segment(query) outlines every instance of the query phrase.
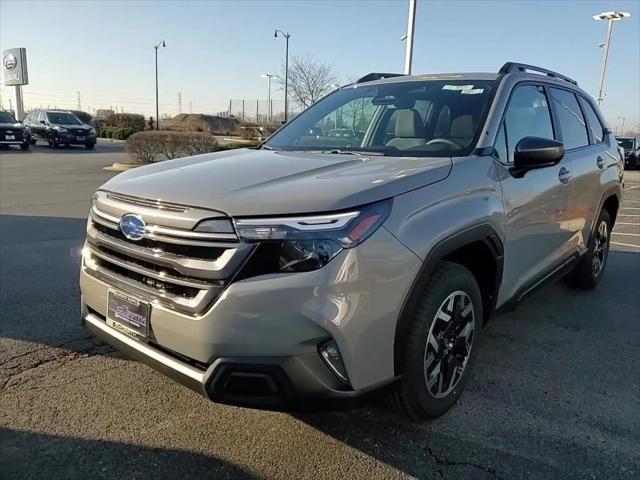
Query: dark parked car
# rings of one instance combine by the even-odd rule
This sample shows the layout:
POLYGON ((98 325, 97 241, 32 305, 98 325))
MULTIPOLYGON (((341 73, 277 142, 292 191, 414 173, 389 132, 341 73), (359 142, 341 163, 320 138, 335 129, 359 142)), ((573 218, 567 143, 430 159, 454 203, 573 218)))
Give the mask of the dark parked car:
POLYGON ((23 151, 29 150, 30 142, 30 136, 29 132, 24 125, 16 120, 11 113, 4 111, 0 111, 0 146, 4 146, 15 145, 20 146, 23 151))
POLYGON ((50 147, 55 148, 61 145, 83 145, 88 149, 93 149, 96 143, 96 132, 94 128, 89 125, 85 124, 72 113, 67 111, 56 111, 34 110, 28 114, 25 120, 25 124, 31 133, 31 144, 35 145, 36 141, 40 140, 48 142, 50 147))
POLYGON ((616 137, 616 141, 624 151, 625 164, 625 168, 636 168, 640 167, 640 137, 616 137))

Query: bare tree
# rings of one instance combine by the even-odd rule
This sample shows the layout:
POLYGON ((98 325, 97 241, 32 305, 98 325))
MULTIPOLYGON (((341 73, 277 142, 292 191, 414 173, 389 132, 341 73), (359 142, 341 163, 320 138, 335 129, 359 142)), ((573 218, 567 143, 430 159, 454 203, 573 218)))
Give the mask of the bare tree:
MULTIPOLYGON (((324 64, 311 56, 303 57, 292 57, 289 67, 289 91, 290 99, 302 108, 306 108, 333 89, 333 85, 337 83, 338 79, 337 76, 330 65, 324 64)), ((284 88, 284 70, 277 82, 284 88)))

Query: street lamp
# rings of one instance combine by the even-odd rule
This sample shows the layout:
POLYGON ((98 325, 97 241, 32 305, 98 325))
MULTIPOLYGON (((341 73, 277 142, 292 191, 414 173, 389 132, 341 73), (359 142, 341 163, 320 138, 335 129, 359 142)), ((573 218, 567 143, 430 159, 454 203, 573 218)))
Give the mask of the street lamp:
POLYGON ((277 75, 265 73, 265 74, 260 75, 264 78, 268 78, 268 106, 267 104, 268 112, 268 123, 270 124, 272 120, 271 94, 271 81, 273 77, 278 78, 277 75))
POLYGON ((409 0, 409 10, 407 30, 407 34, 401 37, 401 41, 406 41, 405 62, 404 73, 410 76, 412 68, 413 47, 414 33, 415 24, 416 4, 417 0, 409 0))
POLYGON ((599 106, 604 97, 603 92, 604 82, 609 50, 612 31, 613 22, 621 20, 625 18, 631 17, 631 14, 627 12, 620 12, 610 11, 595 15, 592 18, 596 20, 608 20, 608 26, 607 39, 604 45, 604 54, 601 75, 598 97, 596 99, 599 106))
POLYGON ((281 30, 277 29, 274 32, 274 38, 278 38, 278 33, 280 33, 286 40, 285 68, 285 95, 284 118, 285 124, 288 120, 288 71, 289 43, 289 39, 291 35, 290 33, 286 33, 281 30))
POLYGON ((166 45, 165 41, 161 41, 161 42, 154 46, 155 50, 155 87, 156 109, 156 130, 159 130, 159 113, 158 90, 158 49, 161 47, 165 49, 166 45))

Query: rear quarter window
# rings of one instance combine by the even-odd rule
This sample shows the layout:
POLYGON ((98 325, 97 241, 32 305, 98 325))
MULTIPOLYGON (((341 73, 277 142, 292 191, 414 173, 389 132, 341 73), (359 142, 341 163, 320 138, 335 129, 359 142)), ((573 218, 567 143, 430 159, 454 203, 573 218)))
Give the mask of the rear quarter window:
POLYGON ((581 96, 578 96, 579 100, 586 117, 588 127, 591 138, 591 143, 594 144, 601 143, 604 138, 604 127, 601 122, 590 103, 585 99, 581 96))

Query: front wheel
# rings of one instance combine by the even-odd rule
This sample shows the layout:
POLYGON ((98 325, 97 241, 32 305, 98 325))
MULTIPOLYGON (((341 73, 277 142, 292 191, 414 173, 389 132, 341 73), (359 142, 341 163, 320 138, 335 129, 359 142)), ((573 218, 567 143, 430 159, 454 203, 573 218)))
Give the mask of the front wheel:
POLYGON ((57 141, 53 135, 50 135, 48 139, 48 143, 50 148, 58 148, 59 145, 57 141))
POLYGON ((88 143, 90 144, 85 144, 85 148, 88 150, 93 150, 95 146, 95 143, 88 143))
POLYGON ((602 210, 597 220, 595 229, 591 234, 587 251, 576 267, 566 278, 568 285, 582 289, 592 289, 596 287, 601 280, 607 263, 610 243, 611 225, 610 216, 606 210, 602 210))
POLYGON ((479 338, 483 325, 483 312, 481 292, 473 274, 466 268, 458 264, 443 261, 436 269, 426 284, 420 297, 404 320, 411 322, 405 337, 399 340, 404 351, 404 357, 400 366, 401 381, 390 395, 390 403, 413 420, 439 416, 449 410, 458 399, 466 385, 477 354, 479 338))
POLYGON ((28 151, 30 147, 30 143, 24 143, 22 144, 21 145, 21 150, 24 151, 28 151))

